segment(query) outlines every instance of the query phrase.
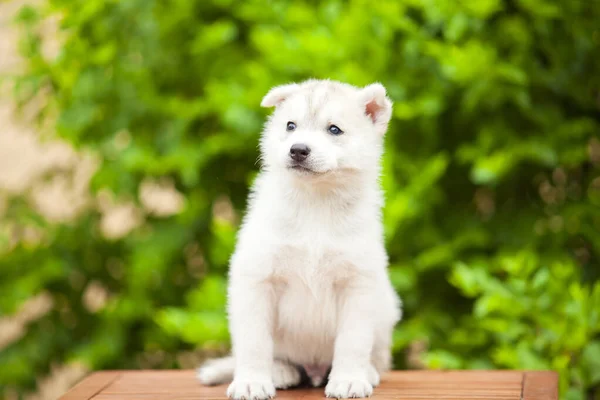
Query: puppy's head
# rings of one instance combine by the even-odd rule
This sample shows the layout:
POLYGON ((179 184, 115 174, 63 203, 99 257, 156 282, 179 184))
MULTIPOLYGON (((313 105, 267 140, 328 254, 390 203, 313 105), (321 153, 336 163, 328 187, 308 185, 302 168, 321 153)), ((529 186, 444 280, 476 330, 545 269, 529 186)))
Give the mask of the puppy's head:
POLYGON ((313 177, 335 176, 337 172, 345 172, 378 171, 383 144, 383 139, 392 111, 392 105, 383 86, 377 83, 360 88, 334 81, 311 80, 298 84, 290 84, 272 88, 263 99, 261 105, 265 107, 276 107, 267 123, 261 141, 261 150, 264 165, 270 170, 280 170, 302 179, 309 179, 313 177))

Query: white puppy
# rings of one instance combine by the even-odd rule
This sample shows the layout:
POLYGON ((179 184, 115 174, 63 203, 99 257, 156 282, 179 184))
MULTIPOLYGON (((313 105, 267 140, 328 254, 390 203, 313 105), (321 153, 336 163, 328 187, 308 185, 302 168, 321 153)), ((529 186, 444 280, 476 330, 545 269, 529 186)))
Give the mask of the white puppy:
POLYGON ((389 368, 392 330, 401 317, 400 302, 387 276, 387 256, 384 246, 381 213, 383 198, 379 185, 380 161, 383 150, 383 139, 391 114, 392 105, 382 84, 374 84, 361 88, 333 81, 310 80, 299 84, 290 84, 273 88, 262 100, 263 107, 275 107, 275 111, 266 124, 261 141, 263 168, 253 188, 249 206, 230 265, 228 309, 233 356, 209 362, 199 370, 199 379, 206 384, 218 384, 233 379, 226 394, 232 399, 266 399, 274 396, 276 388, 286 388, 300 384, 302 368, 316 387, 329 377, 325 392, 329 398, 369 397, 381 374, 389 368))

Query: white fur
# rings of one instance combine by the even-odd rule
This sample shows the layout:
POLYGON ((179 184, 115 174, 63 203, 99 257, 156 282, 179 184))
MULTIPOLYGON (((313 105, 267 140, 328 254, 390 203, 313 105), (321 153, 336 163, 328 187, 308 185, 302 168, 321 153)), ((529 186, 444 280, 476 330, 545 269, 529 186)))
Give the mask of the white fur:
POLYGON ((253 188, 247 212, 230 265, 228 310, 234 360, 213 361, 199 370, 199 377, 206 384, 221 383, 235 375, 226 394, 232 399, 265 399, 275 395, 275 387, 284 388, 298 384, 300 377, 298 369, 304 366, 315 374, 309 378, 316 386, 325 379, 321 368, 332 366, 325 392, 328 397, 342 398, 370 396, 382 373, 390 367, 390 351, 392 330, 401 317, 400 302, 387 276, 387 255, 384 247, 381 214, 383 198, 378 181, 384 136, 391 114, 391 103, 380 83, 359 88, 333 81, 310 80, 299 84, 286 85, 274 88, 264 97, 262 105, 277 107, 266 124, 261 138, 262 170, 253 188), (291 169, 290 146, 301 142, 312 148, 306 163, 310 171, 291 169), (330 124, 336 124, 344 133, 336 137, 327 131, 330 124), (292 132, 286 131, 287 121, 295 122, 297 129, 292 132))

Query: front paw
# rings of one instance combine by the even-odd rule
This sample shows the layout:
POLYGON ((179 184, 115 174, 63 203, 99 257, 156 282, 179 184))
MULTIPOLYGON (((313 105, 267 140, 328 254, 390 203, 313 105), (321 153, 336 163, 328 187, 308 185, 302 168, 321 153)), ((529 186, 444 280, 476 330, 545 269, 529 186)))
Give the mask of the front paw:
POLYGON ((362 398, 369 397, 373 391, 373 386, 368 382, 370 381, 360 378, 350 378, 338 378, 330 379, 326 387, 325 392, 326 396, 330 398, 362 398))
POLYGON ((275 395, 275 388, 273 384, 270 380, 251 380, 236 379, 228 386, 227 395, 230 399, 237 400, 265 400, 273 398, 275 395))
POLYGON ((280 361, 275 361, 273 368, 273 380, 274 386, 278 389, 286 389, 291 387, 296 386, 301 382, 301 375, 297 368, 293 365, 280 361))

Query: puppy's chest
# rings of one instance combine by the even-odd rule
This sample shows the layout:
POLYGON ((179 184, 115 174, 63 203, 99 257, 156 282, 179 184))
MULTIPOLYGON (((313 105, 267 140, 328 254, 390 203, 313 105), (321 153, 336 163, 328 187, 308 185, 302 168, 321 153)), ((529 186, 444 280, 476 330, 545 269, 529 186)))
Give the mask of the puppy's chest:
POLYGON ((275 267, 276 281, 277 313, 278 327, 282 334, 300 340, 321 340, 326 337, 334 334, 338 311, 338 305, 341 293, 349 275, 349 267, 342 253, 333 249, 319 251, 303 247, 284 246, 281 250, 280 263, 275 267))
POLYGON ((316 293, 326 292, 341 284, 351 276, 354 269, 352 265, 352 254, 340 246, 335 246, 313 240, 308 242, 285 242, 276 246, 273 269, 274 276, 283 286, 300 290, 302 288, 316 293))
POLYGON ((291 280, 279 283, 276 288, 277 298, 276 306, 278 310, 279 320, 282 325, 296 325, 307 327, 310 325, 322 325, 327 321, 335 318, 337 314, 337 288, 329 282, 317 281, 306 281, 299 278, 298 280, 291 280))
POLYGON ((328 283, 318 281, 314 282, 307 282, 299 280, 282 283, 277 290, 275 330, 274 334, 276 345, 277 352, 281 355, 295 362, 312 364, 329 363, 330 358, 336 332, 337 320, 339 312, 337 294, 334 286, 328 283))

